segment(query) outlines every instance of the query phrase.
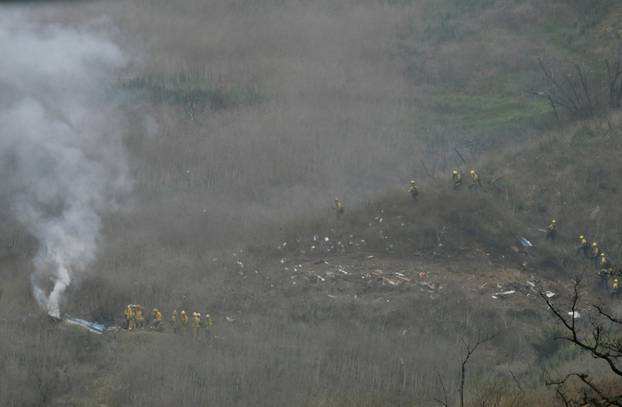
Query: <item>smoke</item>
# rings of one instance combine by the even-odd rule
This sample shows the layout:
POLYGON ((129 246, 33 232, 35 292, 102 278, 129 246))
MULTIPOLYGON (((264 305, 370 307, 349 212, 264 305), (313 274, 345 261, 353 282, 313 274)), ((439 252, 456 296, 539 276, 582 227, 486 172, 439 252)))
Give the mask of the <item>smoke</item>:
POLYGON ((123 139, 124 121, 109 84, 115 72, 126 64, 126 58, 119 48, 95 27, 70 28, 38 25, 19 14, 5 14, 0 17, 0 48, 3 54, 0 60, 0 168, 2 201, 10 205, 13 214, 38 240, 39 244, 35 259, 32 280, 34 297, 49 314, 58 317, 63 294, 77 274, 84 272, 95 257, 102 213, 115 208, 117 199, 128 191, 129 185, 123 139))

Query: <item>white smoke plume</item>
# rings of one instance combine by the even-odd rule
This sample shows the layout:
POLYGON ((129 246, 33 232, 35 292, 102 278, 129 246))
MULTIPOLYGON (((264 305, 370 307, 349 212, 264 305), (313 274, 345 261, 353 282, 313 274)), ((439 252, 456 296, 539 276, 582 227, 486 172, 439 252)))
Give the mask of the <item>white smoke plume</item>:
POLYGON ((128 191, 129 186, 123 137, 123 116, 113 102, 112 91, 116 71, 126 65, 126 57, 116 45, 94 28, 73 28, 35 24, 19 14, 0 15, 0 135, 0 168, 2 201, 10 205, 14 216, 38 239, 39 245, 34 262, 35 271, 32 276, 33 294, 42 307, 51 315, 59 317, 63 293, 78 273, 84 272, 95 257, 102 213, 115 207, 117 198, 128 191))

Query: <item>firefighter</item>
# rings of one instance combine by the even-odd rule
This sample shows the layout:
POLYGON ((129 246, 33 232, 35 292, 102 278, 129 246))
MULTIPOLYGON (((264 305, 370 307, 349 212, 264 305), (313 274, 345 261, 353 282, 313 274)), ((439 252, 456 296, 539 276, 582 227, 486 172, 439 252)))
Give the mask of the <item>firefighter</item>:
POLYGON ((481 183, 480 178, 477 172, 473 169, 471 169, 469 173, 471 177, 471 185, 468 187, 471 189, 478 187, 481 187, 481 183))
POLYGON ((207 311, 204 315, 204 326, 208 329, 210 329, 213 325, 213 321, 210 314, 207 311))
POLYGON ((588 240, 586 239, 584 235, 580 235, 579 238, 579 245, 577 249, 577 254, 582 254, 585 258, 589 258, 590 246, 588 240))
POLYGON ((603 251, 600 254, 600 258, 599 262, 601 270, 608 270, 611 268, 611 264, 603 251))
POLYGON ((153 329, 158 330, 160 330, 161 326, 162 318, 162 314, 158 308, 154 308, 152 312, 152 325, 153 329))
POLYGON ((132 331, 135 327, 135 318, 134 309, 132 304, 128 304, 125 310, 124 311, 125 319, 126 317, 127 327, 128 331, 132 331))
POLYGON ((599 259, 601 252, 596 241, 591 244, 590 258, 594 263, 595 267, 599 267, 598 266, 599 259))
POLYGON ((185 311, 186 310, 182 310, 180 314, 180 318, 181 327, 184 333, 186 332, 188 324, 188 320, 189 320, 188 316, 185 311))
POLYGON ((141 330, 144 326, 144 313, 143 308, 140 304, 136 304, 138 305, 135 305, 135 312, 136 328, 141 330))
POLYGON ((177 310, 173 310, 170 320, 171 326, 173 328, 173 332, 176 333, 177 333, 177 327, 178 329, 177 321, 178 323, 177 316, 177 310))
POLYGON ((552 219, 551 222, 547 228, 546 237, 547 240, 554 240, 557 236, 557 223, 556 219, 552 219))
POLYGON ((614 277, 611 282, 611 286, 610 287, 612 291, 612 294, 617 294, 620 287, 619 281, 618 277, 614 277))
POLYGON ((454 169, 452 172, 452 176, 453 186, 454 189, 458 189, 461 186, 462 182, 462 177, 460 172, 458 169, 454 169))
POLYGON ((408 191, 412 199, 416 199, 419 193, 418 189, 414 180, 412 180, 411 179, 410 184, 408 191))
POLYGON ((335 203, 333 208, 335 211, 337 218, 339 218, 344 214, 345 210, 345 209, 341 201, 337 198, 335 198, 335 203))
POLYGON ((613 270, 609 261, 606 256, 604 252, 601 252, 599 256, 599 274, 601 282, 601 288, 607 289, 609 284, 609 280, 613 270))
POLYGON ((194 339, 198 338, 198 333, 201 326, 201 314, 197 312, 193 312, 192 317, 192 335, 194 339))

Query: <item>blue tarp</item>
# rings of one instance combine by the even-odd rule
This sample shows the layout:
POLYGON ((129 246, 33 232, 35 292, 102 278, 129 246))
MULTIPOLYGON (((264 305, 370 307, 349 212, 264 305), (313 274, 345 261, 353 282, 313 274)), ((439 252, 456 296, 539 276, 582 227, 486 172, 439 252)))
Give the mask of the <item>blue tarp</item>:
POLYGON ((105 325, 93 321, 89 321, 77 318, 68 318, 64 318, 66 322, 73 325, 77 325, 82 327, 93 333, 100 334, 104 333, 106 329, 105 325))

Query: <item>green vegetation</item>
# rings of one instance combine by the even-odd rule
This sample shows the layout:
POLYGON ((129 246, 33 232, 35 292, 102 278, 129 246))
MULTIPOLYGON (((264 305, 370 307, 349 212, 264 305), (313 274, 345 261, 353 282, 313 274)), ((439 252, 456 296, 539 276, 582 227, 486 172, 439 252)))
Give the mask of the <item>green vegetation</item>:
POLYGON ((519 124, 543 115, 547 115, 551 112, 551 108, 547 101, 537 98, 469 95, 455 92, 447 92, 431 94, 429 104, 431 116, 430 121, 443 121, 450 126, 466 130, 495 130, 501 127, 519 124))
POLYGON ((556 120, 546 99, 541 100, 532 94, 546 89, 547 82, 538 63, 539 56, 555 62, 554 69, 574 69, 574 63, 590 68, 597 66, 602 72, 605 57, 609 57, 615 46, 615 41, 603 43, 601 36, 609 29, 611 14, 621 6, 611 0, 556 2, 542 2, 531 0, 512 2, 489 0, 460 1, 456 0, 422 1, 422 12, 413 15, 401 31, 400 46, 407 73, 419 91, 420 110, 418 114, 417 133, 422 139, 434 142, 438 138, 429 133, 449 133, 455 145, 467 144, 484 148, 490 144, 481 137, 493 137, 498 144, 503 137, 507 143, 529 133, 529 129, 540 129, 556 125, 556 120))
POLYGON ((120 84, 122 89, 133 92, 138 96, 146 99, 155 104, 162 104, 182 107, 186 112, 194 113, 203 111, 207 109, 216 110, 223 110, 255 104, 261 102, 261 97, 256 88, 248 85, 231 85, 221 84, 212 80, 208 74, 201 72, 186 71, 170 76, 155 77, 157 76, 136 77, 125 81, 120 84))

